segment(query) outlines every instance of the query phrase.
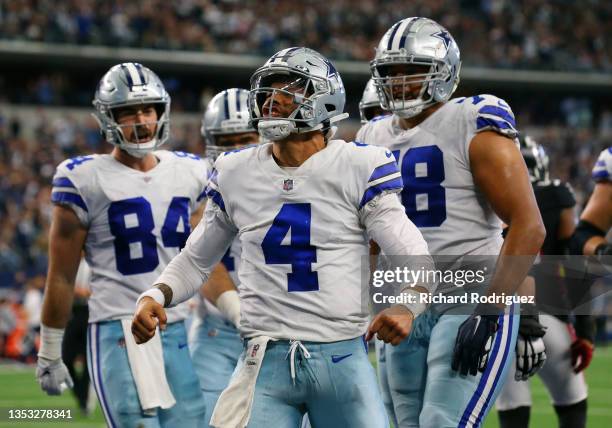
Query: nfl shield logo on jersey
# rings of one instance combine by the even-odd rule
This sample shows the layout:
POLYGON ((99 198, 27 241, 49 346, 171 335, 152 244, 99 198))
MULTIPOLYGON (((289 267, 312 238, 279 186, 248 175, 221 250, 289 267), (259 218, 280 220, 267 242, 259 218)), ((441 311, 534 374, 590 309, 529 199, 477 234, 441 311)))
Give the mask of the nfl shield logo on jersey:
POLYGON ((283 190, 287 191, 291 191, 293 188, 293 179, 285 179, 283 185, 283 190))

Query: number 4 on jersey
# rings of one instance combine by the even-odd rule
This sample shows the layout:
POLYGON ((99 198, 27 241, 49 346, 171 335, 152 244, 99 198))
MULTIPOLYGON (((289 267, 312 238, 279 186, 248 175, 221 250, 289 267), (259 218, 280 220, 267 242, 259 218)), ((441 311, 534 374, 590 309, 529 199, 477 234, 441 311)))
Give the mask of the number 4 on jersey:
POLYGON ((266 264, 290 264, 293 271, 287 274, 289 292, 312 291, 319 290, 317 271, 312 271, 312 263, 317 263, 316 248, 310 244, 311 218, 311 203, 287 203, 282 206, 261 244, 266 264), (290 232, 290 245, 281 243, 290 232))

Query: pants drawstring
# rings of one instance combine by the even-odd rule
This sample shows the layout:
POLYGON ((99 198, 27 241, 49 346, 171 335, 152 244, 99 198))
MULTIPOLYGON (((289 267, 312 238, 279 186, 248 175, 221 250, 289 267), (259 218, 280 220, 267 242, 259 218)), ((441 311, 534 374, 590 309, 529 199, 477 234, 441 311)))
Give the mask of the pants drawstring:
POLYGON ((295 360, 297 352, 299 351, 299 353, 303 358, 308 359, 312 357, 306 347, 298 340, 291 340, 289 349, 285 358, 289 358, 290 362, 290 371, 293 384, 295 387, 296 381, 296 375, 295 360))

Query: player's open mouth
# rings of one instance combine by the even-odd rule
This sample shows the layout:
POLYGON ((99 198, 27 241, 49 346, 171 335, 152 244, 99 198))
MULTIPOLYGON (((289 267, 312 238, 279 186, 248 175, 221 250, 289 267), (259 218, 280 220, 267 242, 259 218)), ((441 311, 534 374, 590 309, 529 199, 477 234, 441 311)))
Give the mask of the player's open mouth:
POLYGON ((153 137, 148 135, 146 136, 139 137, 137 136, 135 137, 133 143, 142 144, 147 143, 151 141, 153 137))

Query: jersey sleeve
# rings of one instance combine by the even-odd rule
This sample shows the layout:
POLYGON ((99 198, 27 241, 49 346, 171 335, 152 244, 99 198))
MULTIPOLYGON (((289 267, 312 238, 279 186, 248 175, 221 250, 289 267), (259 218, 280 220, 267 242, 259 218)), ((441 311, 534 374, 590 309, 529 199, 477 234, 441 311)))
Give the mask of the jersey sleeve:
POLYGON ((363 148, 367 155, 367 160, 364 166, 361 168, 359 180, 359 203, 358 207, 360 210, 369 203, 382 195, 390 193, 399 193, 403 188, 402 177, 395 159, 392 152, 381 147, 370 146, 360 143, 354 143, 358 148, 363 148))
POLYGON ((51 202, 57 205, 66 206, 73 210, 83 225, 87 226, 90 220, 87 199, 84 190, 86 186, 86 175, 80 174, 75 170, 80 164, 84 162, 82 159, 89 160, 89 157, 79 157, 81 158, 70 159, 63 162, 57 167, 52 183, 51 202))
POLYGON ((510 107, 504 100, 492 95, 485 94, 469 97, 459 101, 464 104, 466 124, 470 141, 477 133, 485 131, 493 131, 504 136, 514 139, 519 135, 516 126, 515 116, 510 107))
POLYGON ((227 187, 232 184, 227 184, 232 180, 227 180, 228 158, 220 155, 212 166, 211 172, 208 178, 208 181, 206 189, 206 195, 209 201, 208 206, 211 203, 218 207, 225 215, 229 216, 224 195, 227 187), (223 174, 225 170, 226 175, 223 174))
POLYGON ((610 147, 601 152, 593 168, 592 173, 592 177, 594 181, 599 182, 608 182, 612 181, 612 147, 610 147))

